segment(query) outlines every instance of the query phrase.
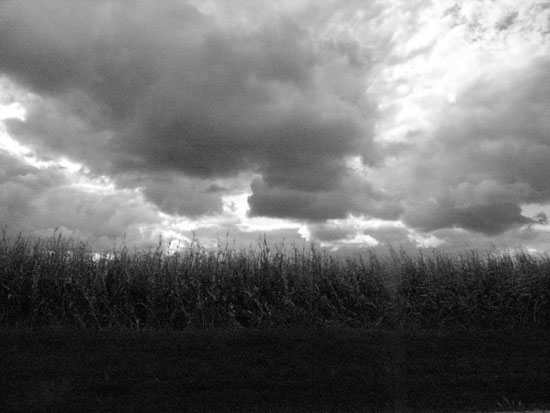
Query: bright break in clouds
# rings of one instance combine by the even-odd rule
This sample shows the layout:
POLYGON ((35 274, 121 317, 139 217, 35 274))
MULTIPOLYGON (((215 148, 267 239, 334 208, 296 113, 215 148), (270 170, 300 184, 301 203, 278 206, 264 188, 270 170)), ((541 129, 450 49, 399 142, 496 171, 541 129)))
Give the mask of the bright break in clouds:
POLYGON ((12 229, 45 233, 58 227, 103 246, 126 233, 127 240, 140 246, 161 234, 186 241, 193 229, 208 239, 230 232, 245 241, 265 230, 276 238, 303 238, 336 248, 392 243, 419 246, 471 247, 487 244, 544 249, 549 240, 545 215, 550 199, 550 2, 510 0, 498 2, 472 0, 436 2, 395 0, 386 2, 334 1, 170 1, 72 0, 31 1, 0 0, 0 95, 3 123, 0 150, 0 222, 12 229))

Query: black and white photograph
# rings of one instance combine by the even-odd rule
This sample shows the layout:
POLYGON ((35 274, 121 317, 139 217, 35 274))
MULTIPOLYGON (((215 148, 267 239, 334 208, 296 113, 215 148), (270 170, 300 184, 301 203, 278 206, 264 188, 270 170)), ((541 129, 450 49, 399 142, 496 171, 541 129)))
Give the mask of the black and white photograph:
POLYGON ((349 412, 550 412, 550 0, 0 0, 0 411, 349 412))

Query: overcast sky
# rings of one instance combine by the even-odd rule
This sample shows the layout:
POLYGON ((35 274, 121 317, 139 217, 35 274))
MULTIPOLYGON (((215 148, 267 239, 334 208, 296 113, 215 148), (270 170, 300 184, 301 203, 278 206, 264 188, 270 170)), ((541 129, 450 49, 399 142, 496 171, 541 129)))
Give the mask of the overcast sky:
POLYGON ((545 214, 550 212, 550 1, 522 0, 384 0, 376 1, 334 0, 137 0, 0 0, 0 223, 9 230, 45 236, 55 229, 104 248, 112 245, 114 236, 140 248, 156 242, 159 236, 186 244, 194 232, 206 244, 229 235, 246 245, 264 230, 271 241, 306 239, 339 250, 385 244, 456 249, 521 246, 540 251, 550 250, 550 229, 545 214))

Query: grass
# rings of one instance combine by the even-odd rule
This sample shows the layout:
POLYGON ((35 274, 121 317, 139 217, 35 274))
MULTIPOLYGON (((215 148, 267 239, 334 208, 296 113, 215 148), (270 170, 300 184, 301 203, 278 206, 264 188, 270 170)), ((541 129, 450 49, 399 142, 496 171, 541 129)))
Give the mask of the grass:
POLYGON ((484 411, 550 408, 550 258, 520 251, 483 253, 471 251, 455 256, 436 252, 412 256, 391 249, 387 257, 370 253, 342 259, 317 249, 267 245, 265 239, 255 248, 237 250, 222 246, 214 250, 202 248, 196 243, 177 254, 166 255, 161 248, 130 252, 124 247, 99 257, 90 247, 59 236, 48 239, 3 236, 0 243, 0 411, 484 411))

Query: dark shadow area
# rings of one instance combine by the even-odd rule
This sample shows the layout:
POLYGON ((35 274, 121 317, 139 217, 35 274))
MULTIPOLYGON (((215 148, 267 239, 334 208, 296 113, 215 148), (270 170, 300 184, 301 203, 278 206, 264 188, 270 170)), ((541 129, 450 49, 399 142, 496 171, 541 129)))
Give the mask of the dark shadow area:
POLYGON ((490 411, 550 407, 550 333, 546 331, 520 331, 510 332, 488 331, 440 331, 406 332, 332 328, 260 330, 227 330, 174 332, 158 331, 103 331, 49 328, 32 330, 3 329, 0 334, 0 411, 297 411, 490 411))

